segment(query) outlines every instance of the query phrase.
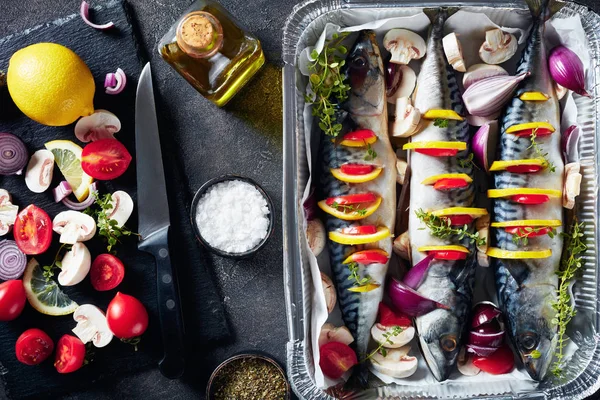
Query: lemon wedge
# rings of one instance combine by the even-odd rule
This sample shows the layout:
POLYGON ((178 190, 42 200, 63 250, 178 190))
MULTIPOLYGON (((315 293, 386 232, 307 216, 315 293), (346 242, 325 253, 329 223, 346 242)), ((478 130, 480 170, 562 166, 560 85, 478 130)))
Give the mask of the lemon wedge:
POLYGON ((461 179, 468 183, 472 183, 472 179, 469 175, 462 173, 450 173, 446 174, 443 174, 431 176, 422 181, 421 184, 426 185, 432 185, 436 183, 438 181, 442 179, 461 179))
POLYGON ((344 173, 339 169, 330 169, 333 176, 337 179, 344 182, 353 183, 362 183, 370 181, 378 177, 382 170, 382 167, 377 167, 371 172, 367 174, 359 175, 352 175, 344 173))
POLYGON ((441 217, 441 216, 464 215, 469 215, 473 217, 477 217, 489 214, 488 213, 487 209, 483 208, 458 207, 451 207, 444 209, 438 210, 431 212, 432 215, 441 217))
POLYGON ((56 282, 50 279, 46 279, 43 269, 33 257, 27 265, 26 269, 23 276, 23 283, 27 298, 32 307, 40 313, 53 316, 59 316, 71 314, 78 308, 78 304, 69 298, 59 287, 56 282))
POLYGON ((521 100, 526 101, 547 101, 549 98, 549 96, 541 92, 523 92, 519 97, 521 100))
POLYGON ((465 150, 467 146, 465 142, 438 141, 429 141, 427 142, 413 142, 407 143, 403 145, 403 150, 420 149, 448 149, 465 150))
POLYGON ((533 158, 535 159, 505 160, 507 161, 494 161, 490 167, 489 171, 499 171, 504 170, 508 167, 514 166, 527 165, 545 166, 545 161, 542 159, 533 158))
POLYGON ((426 119, 434 120, 439 118, 440 119, 456 120, 461 121, 465 119, 453 110, 439 109, 432 109, 427 111, 423 114, 423 118, 426 119))
POLYGON ((490 257, 502 259, 541 259, 550 257, 552 255, 552 251, 550 249, 529 251, 514 251, 506 250, 498 248, 491 247, 487 250, 486 254, 490 257))
POLYGON ((326 200, 322 200, 317 203, 320 208, 327 213, 337 218, 344 220, 358 220, 363 219, 373 214, 378 208, 382 202, 382 198, 378 196, 376 201, 368 206, 363 208, 359 205, 349 205, 347 206, 341 205, 336 208, 326 204, 326 200))
POLYGON ((329 232, 328 236, 330 240, 337 243, 347 245, 354 245, 372 243, 377 242, 383 239, 387 238, 391 236, 391 234, 388 228, 384 226, 380 226, 375 233, 371 234, 363 235, 359 235, 345 234, 338 231, 333 231, 329 232))
POLYGON ((68 140, 56 140, 45 143, 45 147, 52 152, 55 158, 55 162, 66 180, 71 187, 75 196, 80 202, 85 200, 89 194, 89 187, 93 181, 93 178, 86 174, 81 167, 82 148, 73 142, 68 140))
POLYGON ((351 287, 347 289, 349 291, 358 293, 362 293, 369 292, 376 289, 380 287, 380 284, 368 283, 364 285, 351 287))
POLYGON ((494 222, 491 223, 491 227, 501 228, 508 227, 524 227, 522 226, 537 227, 541 226, 544 227, 557 227, 562 226, 562 222, 558 220, 512 220, 514 221, 494 222))
POLYGON ((469 253, 470 252, 466 247, 458 245, 433 245, 431 246, 422 246, 418 248, 419 253, 420 252, 437 251, 456 251, 465 253, 469 253))
POLYGON ((488 198, 494 198, 509 197, 515 195, 545 195, 558 198, 562 197, 562 192, 559 190, 548 189, 528 188, 510 188, 506 189, 492 189, 488 190, 488 198))

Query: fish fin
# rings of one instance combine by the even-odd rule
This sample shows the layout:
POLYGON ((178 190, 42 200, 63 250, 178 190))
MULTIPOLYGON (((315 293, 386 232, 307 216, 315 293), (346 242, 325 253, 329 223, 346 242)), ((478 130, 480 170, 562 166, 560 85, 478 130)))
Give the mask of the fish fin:
POLYGON ((424 8, 423 11, 433 24, 434 23, 435 23, 440 13, 444 13, 444 21, 449 17, 458 11, 459 11, 459 7, 443 7, 441 8, 424 8))
POLYGON ((544 20, 548 20, 566 4, 566 3, 561 0, 525 0, 529 8, 531 13, 534 18, 543 18, 544 20))

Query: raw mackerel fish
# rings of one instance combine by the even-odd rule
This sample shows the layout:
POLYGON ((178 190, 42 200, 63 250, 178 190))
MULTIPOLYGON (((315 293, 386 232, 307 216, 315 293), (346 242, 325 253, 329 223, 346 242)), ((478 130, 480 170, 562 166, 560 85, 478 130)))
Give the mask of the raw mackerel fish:
MULTIPOLYGON (((528 238, 527 244, 513 242, 513 236, 501 227, 493 228, 493 246, 503 250, 528 252, 544 250, 551 250, 551 255, 544 258, 533 258, 521 255, 514 259, 493 258, 492 263, 495 269, 496 287, 501 308, 504 313, 510 338, 528 373, 534 380, 543 380, 553 357, 557 339, 557 327, 551 322, 556 314, 551 305, 555 301, 558 282, 557 271, 560 265, 563 242, 560 234, 562 230, 563 212, 561 197, 549 197, 549 201, 536 205, 519 204, 508 198, 496 198, 493 202, 494 217, 491 222, 500 223, 525 220, 534 221, 539 227, 540 221, 548 221, 548 225, 556 225, 557 234, 552 237, 546 235, 528 238)), ((535 138, 548 163, 541 171, 534 173, 513 173, 505 171, 494 174, 495 189, 524 188, 563 191, 563 165, 560 148, 560 125, 559 104, 547 66, 547 53, 544 43, 544 23, 558 7, 554 0, 527 0, 533 19, 531 33, 518 65, 517 73, 528 72, 532 73, 517 90, 502 119, 497 159, 504 161, 540 158, 532 147, 531 136, 516 137, 509 129, 519 124, 543 122, 551 125, 556 130, 549 135, 535 138), (522 93, 538 93, 546 94, 549 100, 543 101, 520 100, 522 93)))
MULTIPOLYGON (((370 330, 376 319, 379 305, 383 296, 388 263, 382 264, 358 265, 359 269, 358 274, 362 277, 370 277, 372 282, 376 287, 364 292, 354 292, 349 290, 356 286, 353 280, 349 280, 350 272, 348 265, 343 263, 348 256, 357 251, 372 248, 382 249, 391 255, 393 227, 395 219, 396 185, 395 155, 388 137, 388 124, 383 63, 374 31, 361 31, 346 60, 345 73, 351 88, 348 100, 342 105, 342 116, 343 130, 335 141, 324 135, 321 139, 321 154, 322 170, 320 182, 320 194, 322 199, 344 195, 370 192, 379 195, 383 201, 373 214, 355 221, 342 220, 327 214, 326 227, 328 232, 340 231, 347 227, 361 225, 371 225, 388 228, 391 234, 377 242, 352 246, 340 244, 328 239, 328 247, 333 276, 344 321, 355 339, 356 352, 359 360, 364 359, 366 355, 370 337, 370 330), (344 164, 371 164, 382 168, 382 172, 374 179, 364 183, 346 183, 333 176, 330 169, 340 168, 344 164), (340 138, 346 134, 361 129, 370 129, 376 134, 377 140, 369 147, 377 154, 375 158, 368 157, 369 146, 348 147, 342 144, 340 138)), ((363 362, 358 375, 362 384, 366 383, 367 371, 363 362)))

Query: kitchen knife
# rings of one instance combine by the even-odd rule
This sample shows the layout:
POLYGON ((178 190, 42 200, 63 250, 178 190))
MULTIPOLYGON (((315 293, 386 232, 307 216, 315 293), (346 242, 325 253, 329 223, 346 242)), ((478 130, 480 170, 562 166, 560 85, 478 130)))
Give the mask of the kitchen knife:
POLYGON ((154 97, 150 63, 147 63, 140 76, 137 89, 135 119, 135 129, 137 180, 137 194, 139 223, 138 228, 141 238, 137 248, 153 255, 156 261, 158 309, 164 349, 164 357, 159 363, 159 369, 164 376, 171 379, 180 377, 184 370, 184 331, 179 292, 175 272, 171 265, 168 242, 170 225, 169 211, 154 97))

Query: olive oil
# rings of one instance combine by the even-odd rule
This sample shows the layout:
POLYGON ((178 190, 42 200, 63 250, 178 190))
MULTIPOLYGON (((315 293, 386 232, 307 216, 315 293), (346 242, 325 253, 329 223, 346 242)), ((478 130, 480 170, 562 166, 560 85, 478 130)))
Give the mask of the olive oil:
POLYGON ((159 43, 159 54, 166 61, 204 96, 218 106, 223 106, 248 82, 263 65, 265 60, 261 45, 257 38, 245 32, 229 13, 218 4, 211 1, 200 0, 195 2, 171 28, 159 43))

